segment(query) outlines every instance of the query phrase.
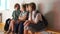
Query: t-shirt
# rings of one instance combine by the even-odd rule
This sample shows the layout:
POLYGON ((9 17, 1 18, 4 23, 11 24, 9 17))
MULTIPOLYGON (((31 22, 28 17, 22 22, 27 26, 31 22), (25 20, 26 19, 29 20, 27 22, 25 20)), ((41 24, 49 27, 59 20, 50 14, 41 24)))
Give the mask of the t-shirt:
POLYGON ((13 19, 16 20, 17 20, 21 11, 19 10, 16 11, 15 9, 12 14, 13 19))
POLYGON ((18 15, 22 17, 23 16, 27 15, 27 11, 23 11, 18 15))

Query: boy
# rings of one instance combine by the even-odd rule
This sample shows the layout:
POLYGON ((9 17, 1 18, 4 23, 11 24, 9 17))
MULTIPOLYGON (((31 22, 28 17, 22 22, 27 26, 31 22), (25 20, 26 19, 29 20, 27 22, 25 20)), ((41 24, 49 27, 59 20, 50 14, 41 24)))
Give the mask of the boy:
POLYGON ((23 34, 24 30, 24 25, 23 25, 26 20, 27 20, 27 15, 26 6, 27 5, 23 4, 20 10, 21 10, 21 12, 18 19, 19 19, 20 23, 19 26, 20 24, 19 28, 20 26, 19 30, 20 28, 19 33, 19 34, 23 34))

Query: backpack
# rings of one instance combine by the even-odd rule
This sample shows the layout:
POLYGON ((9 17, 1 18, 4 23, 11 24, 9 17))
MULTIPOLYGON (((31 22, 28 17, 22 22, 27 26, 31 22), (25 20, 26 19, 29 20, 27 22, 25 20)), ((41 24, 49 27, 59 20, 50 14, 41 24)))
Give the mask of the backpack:
POLYGON ((11 19, 9 18, 8 18, 5 23, 4 30, 7 31, 8 31, 11 19))
MULTIPOLYGON (((41 15, 42 19, 46 27, 48 26, 48 22, 42 14, 41 15)), ((36 14, 39 13, 40 13, 37 9, 36 14)))

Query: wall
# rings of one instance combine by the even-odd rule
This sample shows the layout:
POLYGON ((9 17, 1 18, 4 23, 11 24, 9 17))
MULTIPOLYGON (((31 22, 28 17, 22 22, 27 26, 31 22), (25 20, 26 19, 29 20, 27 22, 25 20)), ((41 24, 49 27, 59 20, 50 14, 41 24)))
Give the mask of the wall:
POLYGON ((45 14, 50 11, 48 10, 51 10, 52 6, 51 6, 53 2, 53 0, 25 0, 24 2, 28 3, 33 2, 35 2, 37 6, 37 9, 40 8, 38 6, 40 6, 41 3, 43 6, 43 14, 45 14))
POLYGON ((9 5, 8 9, 4 10, 6 9, 0 10, 0 13, 2 13, 2 21, 4 24, 7 18, 12 18, 12 16, 11 16, 14 9, 14 4, 17 3, 21 4, 23 1, 24 0, 9 0, 9 4, 7 5, 9 5))
MULTIPOLYGON (((3 14, 2 18, 3 16, 2 21, 3 22, 5 23, 5 20, 8 18, 13 18, 11 16, 14 9, 14 5, 15 3, 19 3, 21 5, 24 1, 24 3, 35 2, 36 4, 38 6, 38 4, 42 3, 44 6, 44 8, 43 11, 44 9, 43 14, 44 14, 48 12, 51 8, 51 2, 54 0, 9 0, 9 9, 7 10, 0 10, 1 14, 2 12, 3 14)), ((37 9, 38 9, 38 8, 37 6, 37 9)))
POLYGON ((60 31, 60 0, 56 0, 54 3, 54 12, 53 10, 54 14, 54 29, 60 31))

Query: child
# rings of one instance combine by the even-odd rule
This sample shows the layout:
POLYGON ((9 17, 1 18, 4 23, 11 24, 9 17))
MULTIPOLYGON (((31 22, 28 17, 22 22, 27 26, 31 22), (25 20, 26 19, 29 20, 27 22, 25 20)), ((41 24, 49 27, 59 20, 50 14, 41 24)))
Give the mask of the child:
POLYGON ((14 7, 15 10, 13 11, 12 16, 13 17, 10 23, 8 33, 9 34, 11 29, 12 33, 13 34, 14 34, 14 25, 15 23, 18 19, 20 12, 20 6, 17 2, 14 7))
POLYGON ((43 24, 44 25, 42 21, 42 17, 41 17, 41 14, 39 12, 37 13, 37 11, 36 11, 36 6, 35 3, 30 3, 28 7, 29 8, 29 17, 28 20, 24 23, 25 27, 27 27, 26 31, 27 31, 25 34, 28 34, 27 32, 28 32, 28 30, 32 31, 32 34, 34 34, 34 32, 40 31, 41 30, 41 27, 43 27, 44 28, 43 24), (40 26, 42 26, 40 27, 40 26), (27 29, 29 29, 27 30, 27 29), (42 25, 41 25, 42 24, 42 25))
MULTIPOLYGON (((29 4, 25 4, 26 7, 25 9, 26 9, 27 12, 27 20, 28 20, 29 10, 28 10, 28 6, 29 4)), ((24 34, 26 33, 28 33, 24 27, 24 34)), ((25 27, 25 26, 24 26, 25 27)))
POLYGON ((24 29, 24 25, 23 25, 27 18, 27 16, 26 5, 24 5, 26 4, 22 5, 21 10, 21 12, 19 16, 20 26, 19 25, 20 29, 19 27, 20 31, 19 29, 19 34, 23 34, 24 29))

